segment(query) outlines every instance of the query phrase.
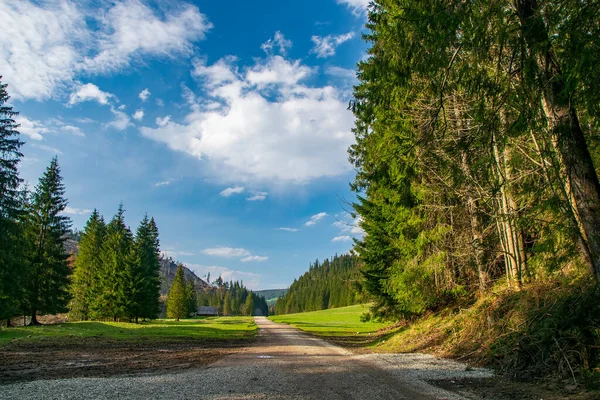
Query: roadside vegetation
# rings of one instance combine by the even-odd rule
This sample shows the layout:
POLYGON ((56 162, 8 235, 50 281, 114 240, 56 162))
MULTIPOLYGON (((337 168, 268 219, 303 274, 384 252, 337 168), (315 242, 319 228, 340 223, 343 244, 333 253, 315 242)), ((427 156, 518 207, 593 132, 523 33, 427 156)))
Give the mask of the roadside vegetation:
POLYGON ((580 383, 600 381, 600 212, 600 184, 598 178, 600 115, 597 81, 600 77, 600 27, 597 23, 600 3, 533 1, 460 2, 377 0, 371 5, 364 38, 369 48, 359 65, 351 108, 355 116, 355 142, 348 151, 356 174, 351 186, 357 195, 353 215, 365 233, 353 247, 359 258, 362 288, 372 305, 366 317, 406 324, 397 338, 386 342, 390 349, 425 350, 442 347, 446 353, 462 357, 473 356, 519 380, 552 377, 580 383))

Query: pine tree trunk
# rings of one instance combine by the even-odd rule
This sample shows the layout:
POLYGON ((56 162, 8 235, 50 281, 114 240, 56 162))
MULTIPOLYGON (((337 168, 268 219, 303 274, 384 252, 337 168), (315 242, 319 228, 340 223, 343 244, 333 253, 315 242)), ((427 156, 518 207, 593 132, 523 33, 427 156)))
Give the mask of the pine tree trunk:
POLYGON ((517 284, 520 287, 522 283, 521 276, 521 269, 520 253, 518 243, 518 235, 514 225, 510 208, 511 196, 507 187, 508 185, 507 179, 504 173, 506 169, 502 167, 506 162, 506 148, 502 153, 501 157, 495 134, 492 134, 492 143, 498 181, 500 188, 500 196, 498 200, 500 221, 498 227, 502 230, 503 244, 503 249, 505 253, 505 259, 508 281, 509 287, 514 280, 517 284))
POLYGON ((41 325, 37 319, 37 311, 34 307, 34 309, 32 309, 32 314, 31 319, 29 325, 41 325))
POLYGON ((590 268, 598 281, 600 281, 600 184, 578 118, 576 110, 571 101, 571 95, 566 89, 564 79, 550 43, 546 26, 540 12, 537 0, 515 0, 515 5, 525 39, 531 52, 535 57, 540 74, 542 93, 542 104, 553 146, 559 158, 562 181, 568 197, 567 199, 577 225, 578 232, 589 254, 590 268))
POLYGON ((511 188, 512 186, 512 175, 509 163, 511 156, 508 146, 505 146, 504 151, 504 163, 505 193, 507 205, 507 220, 510 225, 513 238, 515 256, 517 271, 517 275, 519 285, 523 284, 523 276, 526 272, 527 268, 522 229, 519 229, 516 224, 516 218, 518 215, 518 207, 511 188))

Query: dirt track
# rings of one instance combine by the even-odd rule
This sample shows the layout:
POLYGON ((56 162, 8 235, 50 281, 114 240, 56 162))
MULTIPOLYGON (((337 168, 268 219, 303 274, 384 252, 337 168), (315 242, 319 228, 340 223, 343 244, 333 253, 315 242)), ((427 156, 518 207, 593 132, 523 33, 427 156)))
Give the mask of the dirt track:
MULTIPOLYGON (((58 399, 94 398, 173 399, 201 398, 222 399, 244 399, 248 398, 277 399, 455 399, 460 397, 425 383, 426 379, 469 377, 473 378, 489 375, 486 371, 478 370, 465 371, 464 365, 423 355, 356 355, 342 348, 305 334, 298 330, 285 325, 273 323, 265 318, 256 317, 260 332, 260 338, 254 345, 237 349, 207 367, 200 367, 208 360, 201 360, 209 356, 198 349, 186 356, 187 369, 175 373, 169 366, 169 357, 165 357, 165 367, 160 371, 160 364, 149 370, 139 369, 133 376, 91 375, 104 377, 84 378, 76 377, 77 366, 71 365, 71 379, 52 379, 70 376, 64 373, 31 382, 10 383, 0 387, 0 398, 35 398, 58 399)), ((113 370, 118 371, 119 360, 113 360, 113 370)), ((136 371, 127 368, 123 373, 132 374, 136 371)))

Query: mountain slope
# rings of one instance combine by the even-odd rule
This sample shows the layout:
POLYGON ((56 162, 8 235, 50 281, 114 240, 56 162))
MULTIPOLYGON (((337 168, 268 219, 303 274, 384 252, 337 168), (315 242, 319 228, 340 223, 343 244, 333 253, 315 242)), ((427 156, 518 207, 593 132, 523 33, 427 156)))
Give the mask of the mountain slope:
MULTIPOLYGON (((159 273, 161 282, 160 295, 167 295, 173 282, 178 265, 171 257, 165 258, 161 257, 160 262, 160 268, 159 273)), ((198 277, 189 269, 183 265, 184 276, 186 281, 190 279, 193 280, 197 290, 205 290, 211 287, 207 283, 198 277)))

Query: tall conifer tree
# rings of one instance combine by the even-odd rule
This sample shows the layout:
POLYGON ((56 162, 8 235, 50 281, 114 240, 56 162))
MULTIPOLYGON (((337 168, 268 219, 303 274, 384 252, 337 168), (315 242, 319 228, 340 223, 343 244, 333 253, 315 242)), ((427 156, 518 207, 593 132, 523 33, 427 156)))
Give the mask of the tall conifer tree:
POLYGON ((133 261, 133 235, 125 223, 123 206, 121 203, 117 213, 107 226, 106 233, 106 238, 103 245, 101 257, 102 261, 102 267, 99 275, 98 284, 101 289, 100 293, 93 306, 96 315, 100 317, 109 317, 115 320, 126 313, 128 304, 127 299, 129 289, 126 284, 126 277, 129 270, 129 266, 133 261))
POLYGON ((159 311, 160 282, 159 271, 160 267, 159 258, 160 257, 159 250, 158 229, 154 220, 145 215, 136 232, 135 245, 135 249, 136 263, 140 268, 144 280, 140 283, 139 302, 140 306, 139 315, 144 318, 155 318, 159 311))
POLYGON ((91 315, 91 306, 100 294, 98 283, 102 267, 102 260, 101 256, 102 248, 105 239, 106 227, 103 217, 95 209, 86 224, 79 245, 79 249, 77 257, 74 263, 74 268, 71 287, 71 293, 73 297, 70 304, 70 316, 75 319, 88 320, 91 315))
POLYGON ((18 237, 20 233, 20 227, 18 223, 22 209, 18 188, 21 181, 18 175, 17 167, 22 155, 20 149, 23 143, 19 138, 18 126, 13 119, 18 113, 5 104, 10 98, 6 89, 7 85, 1 83, 0 75, 0 317, 8 320, 16 312, 17 298, 23 283, 23 254, 18 237))
POLYGON ((167 303, 167 317, 175 319, 178 321, 182 318, 185 318, 188 314, 188 297, 186 291, 185 281, 182 263, 178 267, 174 280, 169 292, 167 303))
POLYGON ((191 280, 191 278, 187 280, 186 285, 186 292, 188 308, 188 314, 196 313, 197 309, 197 304, 198 300, 197 291, 192 278, 191 280))
POLYGON ((64 243, 70 227, 70 219, 62 214, 67 205, 67 201, 64 197, 65 191, 61 176, 57 158, 54 157, 40 180, 32 195, 27 227, 28 235, 31 239, 31 247, 28 255, 29 265, 26 290, 31 316, 31 324, 38 324, 37 317, 38 313, 55 313, 65 311, 68 301, 68 281, 69 269, 67 265, 68 254, 65 249, 64 243))

